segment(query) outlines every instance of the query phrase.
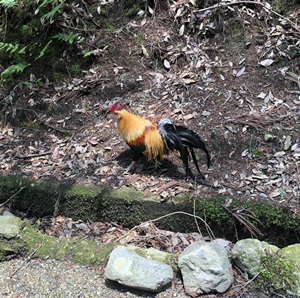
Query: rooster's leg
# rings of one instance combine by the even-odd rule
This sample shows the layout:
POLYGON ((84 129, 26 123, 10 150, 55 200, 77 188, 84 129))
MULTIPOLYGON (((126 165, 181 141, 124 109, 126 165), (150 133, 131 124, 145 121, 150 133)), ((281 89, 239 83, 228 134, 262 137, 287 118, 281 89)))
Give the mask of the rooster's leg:
POLYGON ((131 171, 135 164, 135 161, 132 161, 130 165, 126 168, 125 173, 127 173, 131 171))
POLYGON ((161 165, 161 162, 160 162, 157 160, 154 161, 154 167, 156 171, 161 165))

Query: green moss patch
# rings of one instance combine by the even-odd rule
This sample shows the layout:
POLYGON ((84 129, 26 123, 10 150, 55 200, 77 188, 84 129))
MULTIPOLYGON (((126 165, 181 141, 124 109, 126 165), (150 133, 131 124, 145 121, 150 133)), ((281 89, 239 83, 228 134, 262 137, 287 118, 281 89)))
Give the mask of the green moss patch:
POLYGON ((264 257, 262 260, 263 269, 261 274, 266 283, 270 283, 278 290, 282 290, 290 293, 299 298, 300 292, 300 261, 299 257, 300 253, 300 244, 294 244, 286 247, 274 254, 264 257))

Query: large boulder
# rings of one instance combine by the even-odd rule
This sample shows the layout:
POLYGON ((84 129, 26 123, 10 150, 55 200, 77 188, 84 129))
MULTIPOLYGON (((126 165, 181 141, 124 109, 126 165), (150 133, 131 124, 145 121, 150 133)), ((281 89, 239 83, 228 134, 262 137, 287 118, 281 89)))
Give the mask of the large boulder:
POLYGON ((158 292, 170 285, 173 278, 173 271, 170 265, 168 265, 159 261, 148 259, 137 254, 130 249, 123 246, 117 246, 112 252, 105 270, 105 278, 112 280, 124 285, 131 287, 149 291, 158 292))
POLYGON ((195 297, 201 294, 207 294, 216 292, 221 293, 225 292, 231 285, 233 281, 233 276, 232 267, 227 255, 226 249, 217 243, 208 243, 201 240, 190 245, 179 255, 178 265, 181 270, 185 291, 190 295, 195 297))
POLYGON ((232 259, 239 268, 250 275, 250 277, 253 277, 259 273, 261 269, 261 261, 262 257, 272 253, 276 252, 279 248, 273 245, 268 244, 267 242, 263 242, 256 239, 244 239, 237 242, 232 249, 231 254, 232 259))

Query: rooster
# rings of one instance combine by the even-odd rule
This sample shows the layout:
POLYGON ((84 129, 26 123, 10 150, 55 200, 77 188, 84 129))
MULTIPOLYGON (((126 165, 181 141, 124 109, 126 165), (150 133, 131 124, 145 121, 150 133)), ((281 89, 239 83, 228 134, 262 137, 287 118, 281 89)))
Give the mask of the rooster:
POLYGON ((182 126, 175 125, 170 119, 166 118, 161 119, 158 124, 131 113, 125 109, 121 103, 115 103, 109 107, 109 112, 120 115, 117 121, 118 128, 123 138, 132 150, 133 161, 127 169, 128 172, 137 160, 144 154, 148 160, 152 160, 157 161, 163 158, 164 155, 174 151, 178 151, 185 167, 186 175, 186 180, 189 175, 193 180, 196 178, 189 167, 189 160, 191 156, 194 163, 202 179, 205 179, 200 170, 195 156, 194 148, 202 149, 206 154, 208 168, 210 165, 210 155, 204 143, 195 132, 182 126))

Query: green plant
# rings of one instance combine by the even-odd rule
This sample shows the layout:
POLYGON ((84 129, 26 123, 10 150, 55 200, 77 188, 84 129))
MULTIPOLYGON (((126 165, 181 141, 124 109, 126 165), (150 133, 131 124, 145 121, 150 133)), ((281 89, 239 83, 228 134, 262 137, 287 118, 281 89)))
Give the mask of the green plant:
POLYGON ((142 35, 138 34, 136 35, 137 37, 137 43, 142 46, 143 44, 144 46, 145 39, 142 35))
POLYGON ((90 52, 86 52, 83 56, 84 58, 88 57, 95 54, 94 53, 93 51, 88 51, 90 52))
POLYGON ((129 17, 133 17, 137 15, 141 8, 138 5, 134 5, 130 7, 131 8, 126 9, 125 14, 125 16, 131 18, 129 17))
POLYGON ((217 130, 216 127, 213 127, 211 130, 211 136, 212 138, 216 138, 217 134, 217 130))
POLYGON ((84 41, 84 37, 80 37, 80 34, 78 33, 68 32, 70 33, 60 33, 53 36, 52 38, 69 43, 69 44, 73 44, 74 40, 78 38, 77 43, 80 43, 84 41))
POLYGON ((108 24, 107 26, 107 30, 110 32, 112 32, 116 30, 116 27, 112 24, 108 24))
POLYGON ((24 62, 21 63, 12 65, 11 65, 4 70, 1 74, 1 78, 5 77, 6 76, 11 76, 13 74, 23 72, 23 70, 27 67, 31 65, 31 64, 24 62))
MULTIPOLYGON (((40 59, 46 56, 46 60, 53 69, 55 69, 55 61, 59 60, 57 56, 62 54, 60 42, 66 43, 65 48, 69 45, 82 43, 85 39, 81 34, 72 32, 66 32, 56 33, 62 31, 59 16, 64 12, 66 0, 43 0, 39 3, 27 1, 18 3, 16 0, 0 0, 0 3, 6 8, 5 12, 6 16, 4 25, 5 31, 0 31, 3 35, 3 39, 0 43, 0 63, 3 68, 0 74, 0 84, 12 83, 13 79, 17 79, 19 74, 21 74, 30 66, 35 66, 35 61, 40 59), (53 59, 53 63, 49 62, 53 59), (33 14, 33 11, 38 12, 33 14)), ((74 47, 70 48, 74 52, 74 47)))
POLYGON ((44 0, 40 6, 39 5, 39 9, 40 9, 49 5, 50 4, 54 4, 58 3, 53 9, 45 14, 41 17, 41 22, 44 23, 47 21, 51 20, 55 15, 57 13, 62 9, 65 2, 64 0, 58 0, 60 1, 54 0, 44 0))
POLYGON ((13 0, 0 0, 0 4, 4 6, 3 7, 7 9, 8 8, 10 8, 17 5, 17 1, 13 0))
POLYGON ((261 154, 258 148, 250 148, 250 151, 253 155, 254 156, 256 157, 260 155, 261 154))
POLYGON ((284 195, 285 193, 283 188, 280 188, 279 191, 281 200, 285 199, 284 198, 284 195))
POLYGON ((14 74, 23 72, 25 68, 26 68, 32 64, 25 62, 20 61, 22 60, 21 56, 25 54, 27 46, 20 48, 19 44, 14 44, 10 43, 0 42, 0 54, 3 56, 1 57, 5 56, 9 59, 19 63, 12 64, 2 71, 0 75, 1 76, 1 80, 2 82, 8 77, 13 75, 14 74))

